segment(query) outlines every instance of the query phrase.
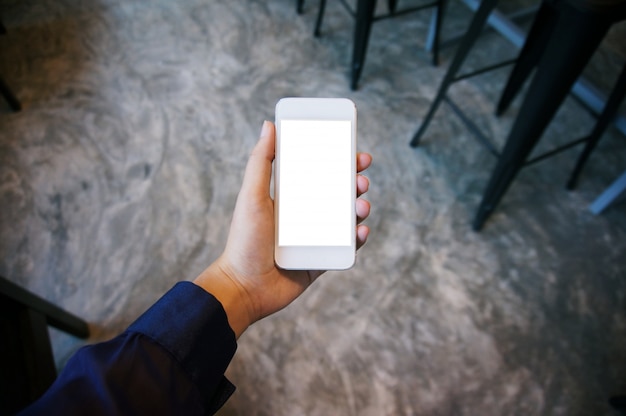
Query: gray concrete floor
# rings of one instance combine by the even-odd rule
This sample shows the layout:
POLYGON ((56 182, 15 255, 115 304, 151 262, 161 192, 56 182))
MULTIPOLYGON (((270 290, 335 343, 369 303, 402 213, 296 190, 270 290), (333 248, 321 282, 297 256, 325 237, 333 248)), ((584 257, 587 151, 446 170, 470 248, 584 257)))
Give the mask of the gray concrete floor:
MULTIPOLYGON (((352 21, 336 2, 330 2, 322 39, 311 36, 317 1, 308 1, 304 15, 295 15, 294 0, 224 1, 0 0, 0 13, 9 33, 0 37, 0 72, 22 101, 25 109, 15 115, 0 101, 0 273, 91 322, 93 343, 118 334, 177 280, 192 279, 221 252, 245 163, 264 119, 272 119, 275 102, 283 96, 345 96, 355 101, 359 110, 359 149, 373 153, 374 164, 369 171, 372 234, 352 271, 328 273, 290 307, 250 328, 242 337, 227 376, 239 387, 221 415, 611 415, 606 398, 626 391, 626 218, 623 200, 596 217, 586 208, 626 167, 626 141, 611 128, 586 167, 577 190, 569 192, 563 188, 579 151, 573 150, 522 171, 483 231, 476 234, 469 227, 494 162, 446 105, 439 110, 419 149, 407 145, 426 112, 455 48, 444 49, 440 67, 432 67, 423 48, 430 16, 429 11, 375 24, 359 91, 348 89, 347 68, 351 51, 352 21)), ((513 122, 520 99, 500 120, 492 115, 507 69, 457 83, 450 93, 500 145, 513 122)), ((568 99, 541 141, 541 149, 588 133, 595 120, 572 99, 568 99)), ((624 61, 624 25, 613 29, 586 72, 606 92, 624 61)), ((493 32, 484 34, 467 66, 516 55, 517 50, 493 32)), ((463 4, 452 0, 443 35, 463 29, 470 15, 463 4)), ((53 331, 54 348, 60 366, 82 342, 53 331)))

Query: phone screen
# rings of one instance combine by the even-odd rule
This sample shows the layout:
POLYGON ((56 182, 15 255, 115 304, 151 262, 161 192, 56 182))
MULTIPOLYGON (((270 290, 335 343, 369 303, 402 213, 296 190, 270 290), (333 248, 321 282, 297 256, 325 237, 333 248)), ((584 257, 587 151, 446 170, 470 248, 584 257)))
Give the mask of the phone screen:
POLYGON ((352 196, 356 192, 352 187, 351 170, 352 166, 351 155, 352 126, 350 120, 281 120, 280 154, 279 203, 278 219, 280 226, 278 232, 278 246, 351 246, 351 230, 352 196))

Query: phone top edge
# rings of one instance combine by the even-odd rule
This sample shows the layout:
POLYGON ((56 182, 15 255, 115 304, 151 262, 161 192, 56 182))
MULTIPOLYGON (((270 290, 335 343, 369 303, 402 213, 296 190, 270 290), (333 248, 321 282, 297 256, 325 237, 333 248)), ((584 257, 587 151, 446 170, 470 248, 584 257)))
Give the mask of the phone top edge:
POLYGON ((345 98, 306 98, 283 98, 276 104, 275 113, 275 120, 277 123, 281 120, 293 119, 312 120, 316 119, 321 120, 325 119, 330 120, 352 120, 356 125, 357 115, 357 109, 355 104, 352 100, 345 98))
POLYGON ((283 106, 294 106, 301 107, 309 105, 319 105, 323 104, 338 105, 343 105, 353 107, 356 112, 357 107, 355 103, 351 99, 343 97, 284 97, 279 100, 276 104, 275 108, 277 113, 283 106))
POLYGON ((296 102, 313 101, 341 101, 348 102, 354 104, 354 101, 348 98, 344 97, 284 97, 279 99, 277 103, 278 104, 290 101, 296 102))

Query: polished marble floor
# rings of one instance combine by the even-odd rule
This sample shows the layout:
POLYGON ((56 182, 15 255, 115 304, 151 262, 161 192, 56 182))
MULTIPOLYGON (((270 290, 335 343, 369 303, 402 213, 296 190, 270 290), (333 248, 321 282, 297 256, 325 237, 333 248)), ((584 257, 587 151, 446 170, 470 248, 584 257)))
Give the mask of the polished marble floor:
MULTIPOLYGON (((586 208, 626 167, 626 140, 616 129, 609 129, 585 170, 576 191, 563 189, 577 155, 576 149, 523 170, 482 232, 472 232, 471 222, 494 161, 446 105, 439 110, 419 149, 407 145, 426 112, 455 48, 443 49, 441 67, 432 67, 424 47, 430 14, 425 12, 376 23, 359 91, 349 91, 347 69, 351 51, 352 21, 336 2, 329 2, 322 38, 311 37, 317 1, 307 1, 304 15, 296 15, 293 0, 189 0, 184 2, 124 0, 0 0, 0 14, 9 33, 0 37, 0 73, 23 103, 23 112, 11 113, 3 100, 0 109, 0 273, 88 320, 94 334, 87 342, 103 340, 122 330, 177 280, 194 278, 222 249, 245 163, 264 119, 272 119, 275 101, 284 96, 345 96, 355 101, 359 111, 359 147, 375 156, 370 170, 371 236, 352 271, 329 273, 294 304, 246 331, 227 376, 239 387, 221 415, 613 415, 606 398, 626 391, 626 204, 621 200, 596 217, 586 208)), ((457 83, 450 93, 497 143, 502 143, 520 102, 498 120, 492 110, 506 76, 506 69, 457 83)), ((606 93, 625 59, 623 24, 613 29, 586 73, 606 93)), ((574 99, 568 99, 541 141, 542 148, 586 134, 595 120, 574 99)), ((485 32, 467 65, 513 56, 518 50, 497 34, 485 32)), ((463 29, 471 13, 462 3, 452 0, 443 36, 463 29)), ((53 331, 54 348, 60 365, 83 342, 53 331)))

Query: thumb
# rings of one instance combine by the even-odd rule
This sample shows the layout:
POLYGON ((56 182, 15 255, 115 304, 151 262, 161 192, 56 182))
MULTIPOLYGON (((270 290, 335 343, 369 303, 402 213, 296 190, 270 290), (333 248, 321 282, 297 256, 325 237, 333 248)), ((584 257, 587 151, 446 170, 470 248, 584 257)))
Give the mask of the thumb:
POLYGON ((275 156, 275 127, 273 123, 269 121, 264 121, 259 140, 252 151, 247 164, 242 185, 242 191, 249 195, 254 193, 258 196, 268 196, 272 170, 272 162, 275 156))

